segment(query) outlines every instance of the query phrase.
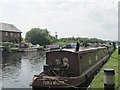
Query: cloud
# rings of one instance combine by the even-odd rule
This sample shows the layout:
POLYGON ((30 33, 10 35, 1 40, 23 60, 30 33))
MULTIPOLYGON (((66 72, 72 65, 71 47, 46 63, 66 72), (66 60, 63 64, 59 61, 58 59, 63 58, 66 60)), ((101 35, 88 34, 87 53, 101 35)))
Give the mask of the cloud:
POLYGON ((69 0, 63 1, 65 0, 43 0, 34 0, 36 1, 31 0, 27 1, 23 1, 19 2, 18 0, 11 0, 14 2, 7 2, 8 0, 7 0, 2 3, 2 16, 3 16, 1 20, 5 22, 12 23, 22 30, 23 34, 21 35, 25 36, 25 33, 33 27, 46 28, 50 31, 53 36, 56 33, 54 32, 58 32, 59 36, 59 37, 78 36, 78 35, 82 37, 95 37, 104 39, 108 39, 117 40, 118 35, 117 37, 118 32, 117 27, 118 27, 117 22, 117 4, 116 2, 111 0, 111 2, 108 0, 101 0, 103 1, 95 0, 90 0, 92 1, 86 0, 87 1, 81 0, 75 1, 71 0, 67 1, 69 0))

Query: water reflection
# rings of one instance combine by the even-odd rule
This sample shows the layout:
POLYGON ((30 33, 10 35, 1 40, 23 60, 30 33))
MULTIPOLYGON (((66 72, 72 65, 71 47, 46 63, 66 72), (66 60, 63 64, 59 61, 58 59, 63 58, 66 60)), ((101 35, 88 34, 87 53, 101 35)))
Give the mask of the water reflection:
POLYGON ((3 68, 7 66, 19 65, 21 65, 16 63, 18 63, 22 62, 21 61, 22 54, 20 53, 3 53, 2 56, 2 68, 3 68))
POLYGON ((34 74, 39 74, 42 70, 42 68, 45 63, 45 53, 43 52, 34 52, 36 51, 32 52, 18 53, 13 53, 3 54, 3 61, 2 59, 3 63, 2 72, 3 81, 2 83, 4 88, 29 88, 29 84, 32 79, 32 78, 34 74))

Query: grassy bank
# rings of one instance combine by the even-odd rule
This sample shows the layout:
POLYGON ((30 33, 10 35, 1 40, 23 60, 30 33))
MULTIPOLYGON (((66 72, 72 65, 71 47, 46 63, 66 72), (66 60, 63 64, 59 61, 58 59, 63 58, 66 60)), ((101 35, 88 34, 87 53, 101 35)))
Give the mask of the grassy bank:
POLYGON ((90 86, 90 88, 104 88, 104 69, 107 68, 111 68, 115 70, 115 86, 117 89, 118 85, 118 48, 112 55, 111 57, 108 61, 102 68, 100 71, 93 80, 90 86))

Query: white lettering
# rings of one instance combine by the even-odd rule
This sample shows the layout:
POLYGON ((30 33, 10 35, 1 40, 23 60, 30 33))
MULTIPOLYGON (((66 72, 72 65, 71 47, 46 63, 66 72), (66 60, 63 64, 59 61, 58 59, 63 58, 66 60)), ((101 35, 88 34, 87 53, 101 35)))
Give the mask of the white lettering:
POLYGON ((66 83, 63 81, 43 81, 43 84, 46 85, 60 85, 66 83))

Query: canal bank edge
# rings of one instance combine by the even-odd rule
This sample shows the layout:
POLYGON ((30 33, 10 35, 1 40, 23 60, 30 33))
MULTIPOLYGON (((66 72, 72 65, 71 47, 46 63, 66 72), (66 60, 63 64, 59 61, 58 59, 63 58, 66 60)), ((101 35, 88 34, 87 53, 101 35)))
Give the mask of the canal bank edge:
POLYGON ((91 83, 89 87, 90 89, 99 88, 104 89, 104 69, 107 68, 111 68, 115 70, 115 87, 117 90, 119 86, 118 81, 119 78, 117 77, 119 77, 118 72, 119 68, 118 67, 118 49, 116 49, 116 50, 112 55, 108 61, 102 68, 100 71, 95 77, 91 83))

